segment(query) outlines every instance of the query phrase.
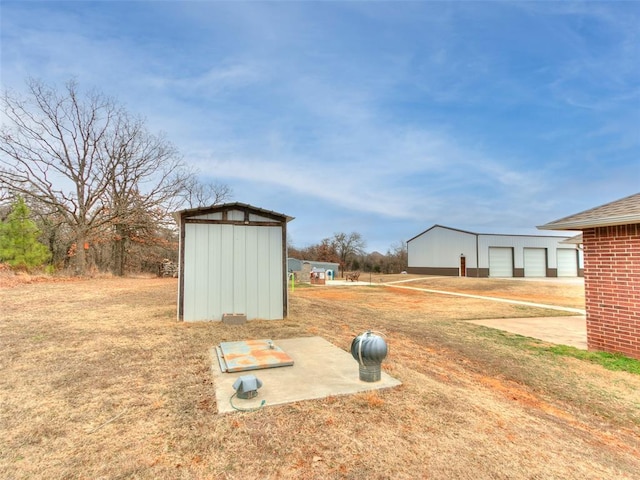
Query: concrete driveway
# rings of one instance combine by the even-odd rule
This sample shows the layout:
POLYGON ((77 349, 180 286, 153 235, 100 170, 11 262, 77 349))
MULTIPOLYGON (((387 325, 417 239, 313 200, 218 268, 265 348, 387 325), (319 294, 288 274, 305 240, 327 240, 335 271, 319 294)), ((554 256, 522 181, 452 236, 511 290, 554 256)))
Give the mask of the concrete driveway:
POLYGON ((407 281, 384 285, 394 288, 408 289, 440 294, 474 298, 514 304, 545 308, 578 314, 577 316, 542 317, 536 318, 518 318, 477 320, 469 322, 476 324, 546 341, 551 343, 571 346, 587 350, 586 316, 584 310, 580 309, 508 299, 437 290, 401 285, 399 283, 407 284, 407 281))
POLYGON ((538 339, 555 344, 566 345, 587 350, 586 316, 564 316, 562 317, 520 318, 477 320, 468 321, 471 323, 501 330, 520 335, 538 339))

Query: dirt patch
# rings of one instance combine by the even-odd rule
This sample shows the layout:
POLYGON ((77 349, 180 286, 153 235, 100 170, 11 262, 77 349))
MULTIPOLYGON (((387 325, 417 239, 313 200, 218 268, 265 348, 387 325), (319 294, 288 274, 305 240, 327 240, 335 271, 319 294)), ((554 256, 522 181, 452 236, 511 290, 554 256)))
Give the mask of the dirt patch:
POLYGON ((635 478, 640 470, 640 377, 604 369, 577 360, 534 353, 509 340, 508 336, 461 321, 466 319, 550 315, 548 310, 375 287, 296 289, 290 300, 290 317, 284 321, 254 321, 238 326, 209 323, 188 324, 175 322, 176 283, 175 279, 99 279, 66 283, 31 283, 0 289, 0 342, 2 346, 0 386, 0 475, 4 478, 341 478, 523 479, 540 478, 635 478), (394 389, 270 407, 254 412, 217 416, 208 350, 221 342, 255 338, 285 338, 319 335, 346 351, 354 336, 370 328, 386 333, 390 353, 382 368, 404 384, 394 389))
POLYGON ((39 273, 30 273, 23 271, 14 271, 6 265, 0 263, 0 288, 12 288, 21 285, 39 283, 53 283, 68 282, 83 281, 77 277, 59 276, 55 276, 39 273))

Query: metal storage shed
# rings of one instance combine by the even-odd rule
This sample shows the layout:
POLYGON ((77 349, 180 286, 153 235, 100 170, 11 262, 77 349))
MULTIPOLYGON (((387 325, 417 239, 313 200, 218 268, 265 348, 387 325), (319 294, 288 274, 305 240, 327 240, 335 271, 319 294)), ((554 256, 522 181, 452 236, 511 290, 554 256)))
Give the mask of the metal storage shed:
POLYGON ((284 319, 287 315, 286 225, 293 217, 241 203, 229 203, 203 208, 188 209, 174 213, 180 229, 178 309, 178 321, 220 321, 224 314, 245 314, 247 319, 284 319))

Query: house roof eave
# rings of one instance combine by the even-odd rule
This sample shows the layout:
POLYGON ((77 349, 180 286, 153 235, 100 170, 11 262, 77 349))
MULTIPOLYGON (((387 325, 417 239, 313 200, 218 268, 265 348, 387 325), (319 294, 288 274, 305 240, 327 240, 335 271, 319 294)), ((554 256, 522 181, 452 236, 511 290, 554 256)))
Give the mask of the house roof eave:
POLYGON ((606 226, 634 224, 640 223, 640 215, 623 215, 597 219, 588 219, 566 220, 567 221, 560 220, 548 223, 537 227, 538 229, 545 230, 581 230, 606 226))

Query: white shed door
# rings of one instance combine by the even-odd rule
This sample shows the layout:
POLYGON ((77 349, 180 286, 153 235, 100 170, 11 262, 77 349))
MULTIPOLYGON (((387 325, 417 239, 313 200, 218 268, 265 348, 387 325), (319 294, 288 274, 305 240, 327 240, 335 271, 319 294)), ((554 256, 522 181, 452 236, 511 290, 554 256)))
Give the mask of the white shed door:
POLYGON ((524 248, 524 277, 546 277, 546 249, 542 248, 524 248))
POLYGON ((278 226, 273 227, 220 224, 196 224, 188 223, 185 228, 184 277, 184 317, 185 321, 202 320, 221 320, 223 313, 243 313, 250 319, 283 319, 284 281, 282 259, 282 229, 278 226))
POLYGON ((511 247, 489 247, 489 273, 490 277, 513 277, 513 256, 511 247))
POLYGON ((577 258, 577 251, 574 249, 557 249, 557 273, 558 277, 578 277, 577 258))

